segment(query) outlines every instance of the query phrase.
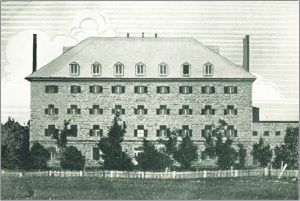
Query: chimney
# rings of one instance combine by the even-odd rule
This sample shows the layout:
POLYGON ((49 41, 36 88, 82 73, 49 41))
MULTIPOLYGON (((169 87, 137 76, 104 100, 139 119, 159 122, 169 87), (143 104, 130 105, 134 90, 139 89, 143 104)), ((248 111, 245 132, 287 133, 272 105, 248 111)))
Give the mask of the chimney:
POLYGON ((155 38, 157 38, 157 33, 155 33, 155 38))
POLYGON ((36 70, 37 62, 37 34, 33 34, 33 59, 32 64, 33 72, 37 71, 36 70))
POLYGON ((246 35, 244 39, 243 37, 243 68, 247 71, 249 72, 249 35, 246 35))
POLYGON ((144 38, 144 32, 142 32, 142 38, 144 38))
POLYGON ((129 38, 129 33, 127 33, 127 38, 129 38))

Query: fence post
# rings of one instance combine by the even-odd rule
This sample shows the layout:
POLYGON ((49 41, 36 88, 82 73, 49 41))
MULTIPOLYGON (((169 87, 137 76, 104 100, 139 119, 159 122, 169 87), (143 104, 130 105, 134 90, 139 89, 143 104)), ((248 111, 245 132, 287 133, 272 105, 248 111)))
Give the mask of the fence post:
POLYGON ((83 176, 83 172, 82 169, 79 173, 79 176, 82 177, 83 176))
POLYGON ((173 179, 177 178, 176 177, 175 171, 173 171, 173 179))
POLYGON ((23 176, 21 171, 19 174, 20 179, 22 176, 23 176))
POLYGON ((238 170, 235 170, 234 178, 235 177, 239 176, 238 175, 238 170))
POLYGON ((298 170, 295 170, 295 176, 297 179, 298 175, 298 170))
POLYGON ((205 169, 203 172, 203 178, 206 178, 207 177, 207 173, 205 169))
POLYGON ((111 179, 113 176, 113 171, 111 169, 110 174, 111 179))
POLYGON ((267 176, 268 174, 268 168, 265 167, 264 170, 264 176, 267 176))

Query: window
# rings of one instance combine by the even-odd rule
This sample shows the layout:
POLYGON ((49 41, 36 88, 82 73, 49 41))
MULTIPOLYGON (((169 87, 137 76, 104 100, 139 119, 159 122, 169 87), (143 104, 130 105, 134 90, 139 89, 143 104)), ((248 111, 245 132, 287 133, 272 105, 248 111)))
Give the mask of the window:
POLYGON ((224 89, 224 94, 237 94, 237 87, 235 86, 225 86, 224 89))
POLYGON ((147 130, 143 128, 145 127, 143 125, 139 125, 138 124, 137 129, 134 130, 134 137, 147 137, 147 130))
POLYGON ((192 109, 189 108, 189 105, 182 105, 182 109, 179 109, 179 115, 192 115, 192 109))
POLYGON ((112 93, 118 94, 125 93, 125 86, 122 86, 118 85, 116 86, 112 86, 112 93))
MULTIPOLYGON (((134 148, 134 158, 135 158, 139 155, 139 154, 144 152, 143 147, 138 147, 134 148)), ((135 159, 134 159, 134 160, 135 160, 135 159)))
POLYGON ((189 63, 185 62, 187 63, 182 64, 182 76, 190 76, 190 71, 191 67, 189 63))
POLYGON ((71 85, 71 93, 81 93, 81 87, 77 85, 71 85))
POLYGON ((192 137, 192 130, 188 128, 190 127, 187 125, 183 125, 181 131, 181 136, 186 137, 187 136, 192 137))
POLYGON ((135 86, 134 89, 134 93, 143 94, 147 93, 148 89, 148 87, 146 86, 135 86))
POLYGON ((227 105, 227 109, 224 109, 224 115, 237 115, 237 109, 235 109, 233 105, 227 105))
POLYGON ((208 62, 209 63, 204 64, 204 75, 212 75, 213 73, 213 65, 212 64, 208 62))
POLYGON ((213 86, 205 86, 201 87, 201 93, 204 94, 214 94, 215 92, 215 87, 213 86))
POLYGON ((205 105, 205 108, 201 110, 201 114, 204 115, 214 115, 215 114, 215 110, 214 108, 213 110, 211 105, 205 105))
POLYGON ((279 131, 275 131, 275 135, 278 136, 282 135, 281 134, 281 132, 279 131))
POLYGON ((204 137, 210 135, 212 132, 212 125, 205 125, 204 129, 202 129, 202 133, 201 136, 204 137))
POLYGON ((157 94, 169 94, 170 92, 170 87, 168 86, 157 86, 157 94))
POLYGON ((58 86, 52 85, 47 85, 45 88, 45 92, 48 93, 58 93, 58 86))
POLYGON ((50 154, 50 161, 52 159, 56 159, 57 151, 56 153, 56 148, 54 147, 51 147, 47 148, 47 149, 50 154))
POLYGON ((258 132, 256 131, 252 131, 252 135, 255 136, 259 135, 258 134, 258 132))
POLYGON ((167 127, 166 125, 160 125, 159 129, 157 130, 156 131, 156 136, 159 137, 168 137, 170 131, 167 127))
POLYGON ((55 128, 55 125, 48 125, 48 127, 49 128, 45 129, 45 136, 52 137, 52 138, 56 138, 58 134, 58 129, 55 128))
POLYGON ((147 114, 147 109, 144 108, 144 105, 138 105, 137 108, 134 109, 134 114, 145 115, 147 114))
POLYGON ((103 87, 98 85, 92 85, 94 86, 90 86, 90 93, 99 94, 97 93, 102 93, 103 91, 103 87))
POLYGON ((192 92, 192 86, 180 86, 179 89, 179 93, 182 94, 191 94, 192 92))
POLYGON ((100 149, 97 147, 93 147, 92 151, 93 159, 94 160, 100 160, 100 149))
POLYGON ((140 62, 136 64, 136 75, 145 75, 145 64, 144 64, 140 62))
POLYGON ((170 114, 170 110, 169 108, 168 110, 166 105, 160 105, 159 109, 156 110, 158 111, 156 111, 158 115, 169 115, 170 114))
POLYGON ((115 107, 116 108, 112 109, 112 113, 114 114, 118 114, 116 113, 121 114, 125 114, 125 109, 123 109, 121 105, 115 105, 115 107))
POLYGON ((168 73, 168 67, 166 63, 162 62, 163 63, 159 64, 159 75, 162 76, 166 76, 168 73))
POLYGON ((103 110, 102 108, 101 110, 99 105, 93 105, 91 109, 89 109, 90 114, 103 114, 103 110))
POLYGON ((75 63, 77 62, 72 62, 74 63, 69 64, 70 68, 70 75, 77 76, 79 75, 79 68, 80 68, 79 64, 75 63))
POLYGON ((70 108, 67 109, 67 114, 81 114, 81 109, 78 108, 78 105, 70 105, 70 108))
POLYGON ((58 114, 58 108, 55 108, 53 104, 48 105, 48 108, 45 109, 45 114, 51 115, 58 114))
POLYGON ((103 130, 99 128, 101 127, 98 125, 93 125, 92 129, 90 129, 90 136, 93 137, 102 137, 103 135, 103 130))
POLYGON ((101 65, 97 62, 96 62, 91 65, 92 71, 92 75, 96 76, 100 76, 101 74, 101 65))
POLYGON ((120 76, 124 75, 124 65, 121 63, 119 62, 114 65, 115 70, 115 74, 116 76, 120 76))
POLYGON ((226 132, 227 137, 233 137, 231 136, 237 137, 237 129, 235 129, 233 125, 228 125, 226 131, 226 132))
POLYGON ((70 129, 68 129, 67 134, 67 136, 72 137, 77 137, 77 131, 78 133, 77 125, 70 125, 70 129))
POLYGON ((269 136, 269 131, 264 131, 264 136, 269 136))

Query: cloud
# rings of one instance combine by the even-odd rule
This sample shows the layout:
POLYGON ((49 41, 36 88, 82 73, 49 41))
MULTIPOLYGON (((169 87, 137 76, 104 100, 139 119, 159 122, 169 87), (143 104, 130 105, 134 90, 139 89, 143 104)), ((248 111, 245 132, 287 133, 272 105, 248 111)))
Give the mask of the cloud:
POLYGON ((287 101, 287 100, 283 94, 281 92, 276 84, 272 82, 269 82, 265 81, 261 75, 252 73, 257 77, 257 78, 255 82, 253 83, 252 88, 252 100, 255 102, 283 102, 287 101))

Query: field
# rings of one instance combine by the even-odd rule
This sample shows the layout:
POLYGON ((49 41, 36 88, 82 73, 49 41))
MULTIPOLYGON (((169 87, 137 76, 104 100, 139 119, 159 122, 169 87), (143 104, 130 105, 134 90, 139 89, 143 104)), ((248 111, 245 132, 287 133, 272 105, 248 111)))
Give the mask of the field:
POLYGON ((234 178, 212 178, 184 180, 167 180, 145 179, 117 179, 86 177, 70 177, 64 178, 56 177, 26 176, 22 178, 11 176, 5 176, 1 175, 1 199, 57 199, 61 200, 64 199, 73 200, 71 199, 98 200, 104 199, 107 200, 117 199, 128 200, 137 199, 141 200, 146 199, 150 200, 172 199, 183 200, 187 199, 192 200, 206 199, 207 200, 230 199, 261 199, 279 199, 298 200, 298 182, 294 181, 290 178, 284 178, 280 179, 274 178, 252 177, 234 178))

